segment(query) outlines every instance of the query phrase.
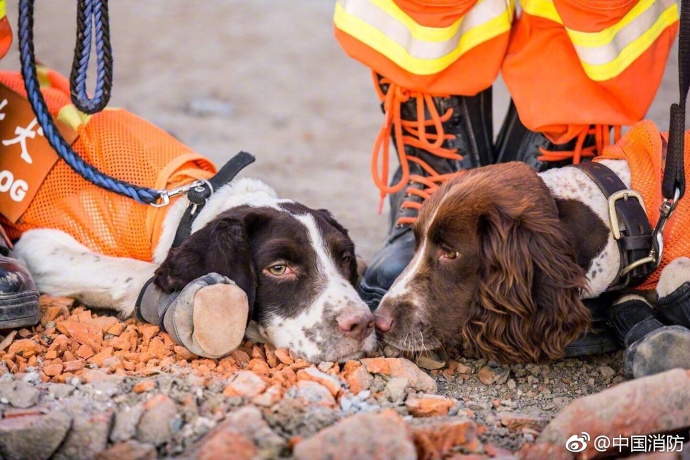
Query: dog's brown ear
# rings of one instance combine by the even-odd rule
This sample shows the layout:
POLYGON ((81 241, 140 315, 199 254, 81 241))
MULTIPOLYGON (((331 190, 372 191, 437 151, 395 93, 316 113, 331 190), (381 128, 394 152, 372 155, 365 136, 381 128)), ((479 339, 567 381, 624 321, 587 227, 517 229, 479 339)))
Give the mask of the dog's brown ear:
POLYGON ((536 362, 563 357, 564 349, 590 321, 590 314, 579 298, 585 283, 584 270, 576 264, 574 250, 557 218, 535 209, 518 217, 509 215, 496 206, 480 218, 479 227, 480 251, 480 269, 477 295, 462 333, 469 352, 500 362, 536 362))
POLYGON ((154 277, 154 283, 161 290, 168 293, 181 290, 189 283, 199 277, 212 272, 228 277, 244 290, 248 297, 250 312, 256 295, 257 277, 250 248, 247 216, 226 216, 215 219, 194 233, 177 248, 171 249, 166 258, 156 271, 154 277))

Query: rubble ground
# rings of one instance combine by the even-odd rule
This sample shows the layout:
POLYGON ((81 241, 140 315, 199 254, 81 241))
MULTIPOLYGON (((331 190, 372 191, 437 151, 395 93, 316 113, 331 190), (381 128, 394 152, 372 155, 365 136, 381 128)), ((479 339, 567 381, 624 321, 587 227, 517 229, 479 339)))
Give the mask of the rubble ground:
MULTIPOLYGON (((418 356, 415 364, 387 346, 378 356, 342 363, 309 364, 288 350, 248 342, 224 359, 199 358, 174 343, 157 326, 95 313, 71 299, 41 296, 41 321, 36 327, 0 332, 0 455, 4 458, 93 458, 119 458, 123 455, 145 458, 197 455, 201 458, 212 458, 216 449, 227 449, 230 442, 233 449, 247 449, 247 458, 310 457, 311 447, 326 430, 338 428, 349 415, 367 413, 373 423, 389 424, 391 436, 400 431, 399 442, 409 440, 420 458, 465 454, 490 455, 517 453, 525 443, 533 443, 550 420, 577 397, 593 394, 623 381, 620 353, 559 361, 542 365, 504 365, 459 357, 456 353, 418 356), (252 430, 243 424, 250 418, 252 430), (27 444, 34 437, 41 442, 27 444)), ((389 453, 406 451, 404 445, 381 446, 389 453)), ((346 430, 338 435, 358 439, 346 430)))

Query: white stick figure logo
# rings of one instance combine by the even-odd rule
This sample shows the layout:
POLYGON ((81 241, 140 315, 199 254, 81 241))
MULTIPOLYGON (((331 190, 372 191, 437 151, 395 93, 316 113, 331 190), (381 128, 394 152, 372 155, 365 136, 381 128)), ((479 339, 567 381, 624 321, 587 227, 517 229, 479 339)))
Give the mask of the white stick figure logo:
POLYGON ((16 138, 8 140, 3 140, 2 144, 6 146, 19 143, 21 148, 21 158, 29 164, 32 164, 32 159, 27 149, 27 138, 35 139, 36 134, 43 136, 43 131, 40 125, 36 131, 33 131, 37 124, 37 120, 34 118, 32 122, 25 128, 18 126, 15 129, 16 138))
POLYGON ((590 435, 586 432, 582 432, 580 437, 576 434, 575 434, 568 438, 565 444, 566 449, 571 452, 576 453, 583 452, 587 447, 587 442, 591 441, 590 435))

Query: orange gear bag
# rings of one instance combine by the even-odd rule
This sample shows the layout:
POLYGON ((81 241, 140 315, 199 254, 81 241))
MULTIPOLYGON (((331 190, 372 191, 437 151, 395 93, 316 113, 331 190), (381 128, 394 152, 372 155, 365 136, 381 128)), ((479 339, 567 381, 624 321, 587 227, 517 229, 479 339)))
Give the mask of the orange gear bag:
MULTIPOLYGON (((628 162, 631 172, 631 187, 642 195, 646 212, 652 228, 654 228, 660 216, 659 208, 663 199, 661 188, 666 150, 667 133, 660 133, 653 122, 645 120, 636 124, 614 145, 607 147, 602 154, 593 161, 608 159, 624 159, 628 162)), ((661 272, 666 265, 680 257, 690 257, 690 232, 686 229, 690 228, 690 199, 686 197, 679 201, 674 213, 665 228, 663 236, 664 242, 664 249, 660 266, 636 289, 651 290, 656 288, 661 272)), ((684 159, 686 182, 690 173, 690 129, 685 134, 684 159)))
MULTIPOLYGON (((198 179, 209 179, 217 172, 214 164, 190 149, 169 134, 127 111, 120 109, 107 109, 90 117, 78 111, 70 102, 68 80, 55 71, 39 68, 41 89, 51 114, 59 121, 72 127, 78 136, 72 145, 73 150, 85 161, 103 173, 139 186, 157 189, 167 189, 186 184, 198 179)), ((167 207, 157 208, 139 203, 132 199, 104 190, 88 182, 59 159, 45 177, 28 208, 16 222, 10 222, 2 208, 0 221, 12 239, 16 239, 26 230, 38 228, 51 228, 65 231, 93 251, 114 257, 129 257, 150 262, 159 239, 167 207)), ((26 99, 22 76, 17 72, 0 72, 0 82, 26 99)))

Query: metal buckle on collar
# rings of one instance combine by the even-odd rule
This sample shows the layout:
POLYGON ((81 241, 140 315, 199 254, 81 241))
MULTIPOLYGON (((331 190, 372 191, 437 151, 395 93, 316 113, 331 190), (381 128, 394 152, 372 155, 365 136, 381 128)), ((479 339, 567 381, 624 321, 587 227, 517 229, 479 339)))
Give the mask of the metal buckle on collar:
POLYGON ((193 188, 199 188, 198 192, 199 191, 203 191, 202 187, 206 183, 210 188, 211 192, 213 192, 213 188, 209 182, 205 180, 201 179, 202 180, 197 180, 189 184, 177 187, 169 191, 164 189, 159 191, 160 197, 161 202, 155 203, 150 203, 151 206, 158 208, 163 207, 169 204, 171 198, 180 194, 186 193, 193 188))
MULTIPOLYGON (((616 241, 621 239, 621 232, 618 220, 618 214, 616 208, 616 203, 620 200, 628 200, 629 198, 633 198, 637 200, 644 210, 646 208, 642 197, 640 193, 634 190, 626 189, 613 193, 608 199, 608 204, 610 225, 613 236, 616 241)), ((619 274, 619 277, 622 278, 635 269, 647 263, 656 263, 656 255, 655 250, 653 247, 648 256, 631 263, 622 269, 619 274)))

